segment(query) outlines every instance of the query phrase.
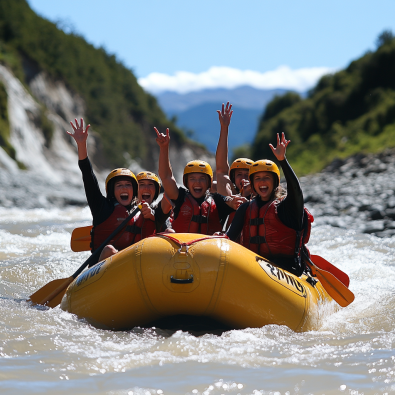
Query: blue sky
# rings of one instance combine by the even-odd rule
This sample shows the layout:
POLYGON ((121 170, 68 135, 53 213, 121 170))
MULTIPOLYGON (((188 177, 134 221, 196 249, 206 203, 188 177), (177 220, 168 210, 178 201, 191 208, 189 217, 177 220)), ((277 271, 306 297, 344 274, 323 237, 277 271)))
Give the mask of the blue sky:
POLYGON ((285 87, 295 78, 294 84, 309 85, 326 72, 344 67, 370 49, 374 49, 377 36, 385 29, 395 30, 395 0, 342 0, 324 1, 314 0, 226 1, 148 0, 141 1, 115 0, 28 0, 29 5, 40 15, 52 21, 62 21, 66 31, 71 28, 85 37, 87 41, 97 46, 103 46, 133 71, 147 89, 155 91, 155 83, 176 90, 183 86, 185 90, 194 90, 213 85, 226 86, 240 78, 240 83, 259 80, 265 88, 265 81, 274 79, 278 87, 285 87), (248 77, 244 72, 248 70, 256 72, 248 77), (222 75, 216 79, 215 72, 222 75))

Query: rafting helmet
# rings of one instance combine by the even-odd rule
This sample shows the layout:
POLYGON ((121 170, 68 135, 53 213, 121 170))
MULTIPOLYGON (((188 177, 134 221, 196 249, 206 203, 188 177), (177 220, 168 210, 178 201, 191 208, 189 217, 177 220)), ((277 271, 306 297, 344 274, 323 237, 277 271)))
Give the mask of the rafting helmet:
POLYGON ((133 195, 137 197, 138 186, 136 177, 133 172, 126 168, 118 168, 113 170, 112 170, 107 177, 105 183, 105 185, 107 196, 112 195, 113 195, 114 191, 113 185, 115 181, 115 178, 120 177, 130 178, 133 186, 133 195))
POLYGON ((273 161, 264 159, 265 160, 259 160, 255 162, 253 162, 249 170, 249 179, 252 187, 255 192, 256 192, 254 188, 253 181, 253 174, 263 171, 275 173, 277 176, 274 180, 274 188, 275 190, 278 186, 280 182, 280 172, 278 167, 273 161))
POLYGON ((184 169, 183 178, 183 183, 186 188, 187 186, 187 175, 191 173, 201 173, 205 174, 210 177, 209 178, 209 186, 208 186, 210 189, 213 179, 213 172, 211 167, 207 162, 200 160, 196 160, 188 162, 184 169))
POLYGON ((155 174, 151 172, 147 172, 143 171, 144 172, 141 172, 136 175, 137 181, 138 182, 141 180, 150 180, 154 181, 155 187, 156 192, 153 200, 156 200, 159 194, 159 193, 161 186, 161 182, 158 176, 155 174))
POLYGON ((249 170, 253 162, 252 160, 245 158, 239 158, 235 160, 230 167, 229 174, 230 180, 231 180, 234 185, 235 183, 235 170, 238 169, 244 169, 249 170))

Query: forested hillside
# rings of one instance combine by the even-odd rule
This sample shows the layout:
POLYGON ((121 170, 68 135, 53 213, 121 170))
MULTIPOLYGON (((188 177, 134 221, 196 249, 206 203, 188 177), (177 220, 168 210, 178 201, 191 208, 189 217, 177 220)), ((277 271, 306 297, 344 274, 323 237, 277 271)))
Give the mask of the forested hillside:
MULTIPOLYGON (((28 86, 29 80, 43 70, 53 79, 63 81, 69 89, 81 96, 86 106, 86 119, 100 135, 104 152, 109 165, 121 165, 120 158, 127 156, 138 159, 143 165, 152 162, 153 155, 151 151, 157 149, 154 139, 153 126, 171 128, 173 141, 181 143, 187 141, 182 132, 169 121, 158 105, 156 99, 142 90, 132 72, 124 66, 102 48, 98 49, 88 43, 81 37, 76 34, 66 34, 54 24, 36 15, 24 0, 0 0, 0 62, 10 68, 16 76, 28 86)), ((0 133, 0 145, 12 154, 12 148, 7 140, 7 132, 0 133)), ((2 95, 0 86, 0 101, 4 102, 2 95)), ((6 120, 1 121, 5 125, 6 120)))
POLYGON ((374 153, 395 146, 395 39, 390 31, 385 31, 378 37, 376 51, 367 53, 359 59, 352 62, 346 69, 331 75, 324 76, 304 101, 295 93, 289 93, 274 98, 267 106, 261 120, 251 153, 253 159, 268 158, 273 159, 273 155, 267 144, 276 142, 276 133, 285 132, 287 139, 292 140, 287 153, 287 157, 299 175, 316 172, 322 169, 335 158, 344 158, 359 152, 374 153))

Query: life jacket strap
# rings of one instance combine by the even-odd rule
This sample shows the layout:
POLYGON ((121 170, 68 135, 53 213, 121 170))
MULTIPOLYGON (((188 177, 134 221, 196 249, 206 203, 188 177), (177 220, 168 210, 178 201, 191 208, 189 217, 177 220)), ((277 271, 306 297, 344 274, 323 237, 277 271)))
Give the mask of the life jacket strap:
POLYGON ((208 217, 201 215, 193 215, 191 221, 201 224, 203 223, 207 223, 208 221, 208 217))
POLYGON ((258 217, 259 218, 254 218, 249 220, 249 224, 253 226, 258 226, 264 224, 264 218, 258 217))
POLYGON ((141 227, 139 227, 135 225, 128 225, 125 230, 125 231, 135 234, 141 234, 141 227))
POLYGON ((250 238, 250 243, 253 244, 262 244, 266 242, 266 240, 264 236, 254 236, 250 238))

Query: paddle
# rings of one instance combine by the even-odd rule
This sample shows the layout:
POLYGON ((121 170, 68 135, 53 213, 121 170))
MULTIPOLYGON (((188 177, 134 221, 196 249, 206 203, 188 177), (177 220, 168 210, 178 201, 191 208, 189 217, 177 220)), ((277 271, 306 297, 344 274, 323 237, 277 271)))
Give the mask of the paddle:
POLYGON ((92 226, 85 226, 87 227, 83 227, 75 228, 72 233, 71 238, 71 243, 70 243, 72 251, 76 252, 87 251, 91 250, 91 232, 92 226))
POLYGON ((313 276, 316 276, 321 283, 324 288, 327 292, 341 307, 345 307, 352 303, 355 297, 353 293, 339 280, 331 273, 322 269, 315 265, 308 255, 304 253, 303 255, 306 263, 309 267, 311 271, 313 276))
POLYGON ((324 270, 331 273, 342 282, 345 286, 349 287, 350 280, 348 275, 322 257, 317 255, 311 255, 311 259, 314 263, 315 265, 324 270))
POLYGON ((31 295, 28 301, 30 301, 36 304, 44 305, 52 308, 57 306, 60 302, 68 287, 72 282, 88 265, 97 263, 97 260, 102 250, 127 224, 137 213, 143 207, 139 204, 137 208, 114 230, 111 234, 92 254, 71 277, 62 279, 57 279, 50 282, 31 295))

